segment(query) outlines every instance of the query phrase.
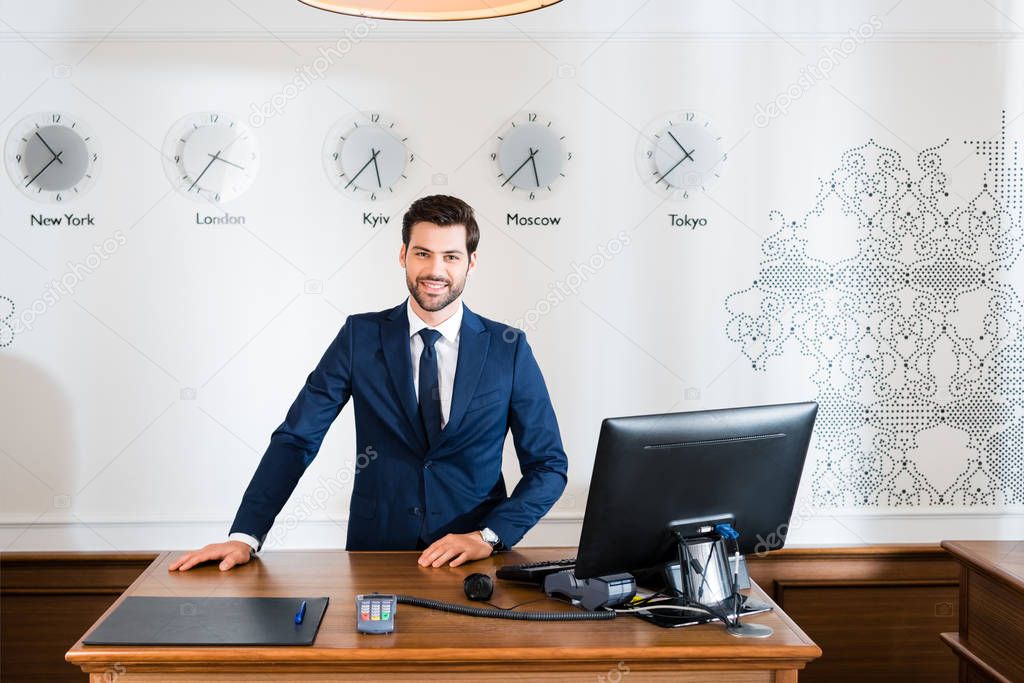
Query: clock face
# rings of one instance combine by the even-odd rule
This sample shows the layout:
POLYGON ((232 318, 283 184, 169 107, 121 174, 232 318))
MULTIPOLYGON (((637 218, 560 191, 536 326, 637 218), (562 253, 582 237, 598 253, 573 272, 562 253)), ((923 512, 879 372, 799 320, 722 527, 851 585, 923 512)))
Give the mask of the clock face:
POLYGON ((360 199, 374 201, 387 198, 393 194, 396 186, 408 177, 409 168, 415 160, 415 154, 408 148, 408 138, 401 133, 394 122, 385 119, 378 113, 368 113, 340 121, 334 125, 326 138, 323 149, 323 159, 326 172, 333 186, 340 191, 360 199))
POLYGON ((572 153, 566 148, 565 138, 549 120, 535 112, 524 112, 513 119, 510 126, 497 138, 496 149, 489 155, 498 168, 497 178, 501 188, 533 200, 550 194, 559 180, 565 176, 566 165, 572 158, 572 153))
POLYGON ((98 143, 81 120, 66 113, 46 112, 31 115, 22 120, 12 130, 5 145, 5 163, 12 181, 26 195, 40 201, 57 203, 71 201, 85 193, 92 185, 99 170, 100 156, 98 143))
POLYGON ((641 174, 647 182, 661 194, 683 200, 696 191, 707 191, 723 173, 727 158, 722 139, 709 120, 694 111, 683 111, 653 122, 641 136, 638 143, 638 161, 641 174))
POLYGON ((250 187, 258 171, 260 159, 256 141, 250 130, 243 124, 229 115, 215 112, 191 114, 177 122, 168 133, 163 149, 165 173, 178 191, 193 199, 216 203, 226 203, 238 197, 250 187))

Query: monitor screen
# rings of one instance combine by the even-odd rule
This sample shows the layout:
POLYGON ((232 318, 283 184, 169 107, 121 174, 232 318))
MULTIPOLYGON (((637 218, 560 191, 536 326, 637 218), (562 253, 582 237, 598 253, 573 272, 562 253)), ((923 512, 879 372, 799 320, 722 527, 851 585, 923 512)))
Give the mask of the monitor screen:
POLYGON ((818 407, 816 402, 783 404, 604 419, 601 428, 575 569, 577 578, 589 578, 619 572, 641 570, 675 558, 676 546, 668 530, 675 521, 733 516, 741 553, 749 555, 783 547, 818 407))

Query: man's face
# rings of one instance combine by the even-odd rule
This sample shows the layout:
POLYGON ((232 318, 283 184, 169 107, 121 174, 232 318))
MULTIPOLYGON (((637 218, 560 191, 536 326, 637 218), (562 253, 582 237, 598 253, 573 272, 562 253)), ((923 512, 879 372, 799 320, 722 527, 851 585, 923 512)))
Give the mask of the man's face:
POLYGON ((403 243, 400 253, 400 263, 405 270, 407 284, 410 294, 422 309, 431 312, 441 310, 459 298, 465 287, 468 274, 476 265, 476 253, 468 255, 466 249, 466 227, 461 225, 441 226, 422 221, 411 226, 408 249, 403 243))

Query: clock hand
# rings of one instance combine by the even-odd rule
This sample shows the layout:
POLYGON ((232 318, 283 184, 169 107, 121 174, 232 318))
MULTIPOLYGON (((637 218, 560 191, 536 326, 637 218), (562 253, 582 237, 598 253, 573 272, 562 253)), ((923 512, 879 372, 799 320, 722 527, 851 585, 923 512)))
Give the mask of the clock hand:
POLYGON ((535 153, 531 148, 531 155, 529 159, 531 163, 536 184, 538 188, 540 187, 538 174, 535 162, 534 155, 540 150, 538 149, 535 153))
POLYGON ((382 189, 382 185, 379 171, 379 167, 376 158, 380 150, 374 150, 371 148, 373 155, 371 158, 373 162, 376 174, 379 189, 382 189))
POLYGON ((656 182, 660 182, 685 160, 686 156, 677 162, 660 177, 658 178, 656 182))
POLYGON ((666 131, 669 136, 682 151, 684 154, 683 160, 689 159, 691 161, 695 161, 692 156, 692 151, 687 151, 685 148, 672 133, 670 130, 666 131))
POLYGON ((26 183, 25 187, 28 187, 34 181, 55 161, 60 161, 59 157, 63 154, 63 151, 56 155, 26 183))
POLYGON ((63 164, 63 161, 59 159, 59 154, 55 153, 53 150, 36 130, 35 134, 40 140, 52 155, 57 159, 59 163, 63 164))
POLYGON ((375 161, 376 156, 380 152, 374 151, 370 148, 373 153, 370 159, 368 160, 345 186, 346 189, 352 184, 367 167, 371 162, 375 161))
POLYGON ((223 158, 220 158, 215 155, 208 153, 208 156, 215 158, 215 159, 244 171, 245 169, 244 167, 237 164, 229 161, 223 158))
MULTIPOLYGON (((658 179, 659 180, 655 182, 659 182, 669 175, 672 171, 684 161, 688 159, 692 162, 696 161, 692 158, 692 151, 689 152, 683 148, 680 144, 680 148, 684 151, 684 156, 658 179)), ((668 134, 671 136, 671 133, 668 134)), ((673 135, 673 139, 675 139, 673 135)))
POLYGON ((514 176, 529 162, 530 162, 534 154, 533 150, 531 149, 531 153, 529 157, 525 160, 520 165, 506 180, 501 186, 504 187, 507 183, 511 181, 514 176))
POLYGON ((670 130, 667 133, 684 154, 683 160, 689 159, 691 161, 695 161, 692 156, 692 151, 687 151, 685 148, 672 133, 670 130))
POLYGON ((220 150, 214 155, 210 155, 212 156, 211 160, 195 180, 189 187, 187 191, 190 192, 196 185, 210 167, 219 157, 219 155, 222 150, 220 150))
POLYGON ((667 130, 669 131, 666 131, 669 136, 681 150, 685 153, 686 151, 684 147, 672 133, 671 130, 667 130))

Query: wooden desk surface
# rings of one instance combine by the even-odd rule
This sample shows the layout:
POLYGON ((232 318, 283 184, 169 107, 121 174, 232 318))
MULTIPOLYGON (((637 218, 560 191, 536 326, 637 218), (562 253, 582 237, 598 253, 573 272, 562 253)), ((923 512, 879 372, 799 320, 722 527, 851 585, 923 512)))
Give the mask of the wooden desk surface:
MULTIPOLYGON (((508 552, 458 568, 419 568, 416 552, 349 552, 336 551, 266 552, 250 563, 222 574, 213 563, 187 572, 167 572, 167 566, 179 553, 162 553, 106 613, 130 595, 196 597, 263 596, 330 596, 330 603, 313 647, 231 647, 85 646, 80 640, 66 653, 66 659, 101 680, 102 672, 119 671, 119 681, 148 678, 124 674, 214 671, 224 673, 271 671, 313 674, 317 672, 414 673, 422 680, 429 671, 451 678, 454 672, 578 672, 584 669, 600 675, 621 671, 675 672, 690 670, 733 672, 694 680, 796 681, 796 672, 822 652, 780 609, 747 619, 773 627, 774 635, 764 639, 742 639, 729 635, 718 623, 667 630, 627 616, 604 622, 526 622, 468 617, 399 604, 396 614, 396 632, 391 635, 359 635, 355 630, 354 594, 364 592, 401 593, 478 606, 464 598, 462 578, 476 571, 492 574, 501 565, 573 556, 574 548, 532 548, 508 552), (759 676, 740 675, 741 670, 761 672, 759 676)), ((521 610, 572 611, 577 609, 546 597, 535 587, 496 580, 492 602, 502 607, 542 597, 521 610)), ((760 599, 772 602, 757 586, 752 589, 760 599)))
POLYGON ((962 562, 1000 578, 1008 587, 1024 592, 1024 541, 942 541, 941 546, 962 562))

